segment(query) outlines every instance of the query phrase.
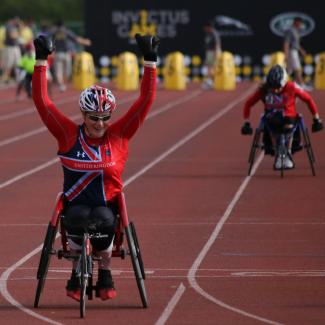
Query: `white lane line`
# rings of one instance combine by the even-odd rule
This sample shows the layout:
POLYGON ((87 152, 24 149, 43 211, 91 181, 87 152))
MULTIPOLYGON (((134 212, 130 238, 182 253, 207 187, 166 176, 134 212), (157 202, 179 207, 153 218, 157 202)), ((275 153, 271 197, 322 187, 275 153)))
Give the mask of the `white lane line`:
MULTIPOLYGON (((41 126, 43 127, 40 127, 13 137, 0 141, 0 147, 19 141, 24 139, 38 134, 43 132, 48 131, 46 127, 45 126, 41 126)), ((120 102, 120 104, 123 104, 135 99, 136 96, 134 94, 133 96, 123 99, 120 102)), ((81 114, 80 113, 70 116, 69 118, 74 121, 75 120, 77 120, 81 118, 81 114)), ((35 111, 37 110, 35 109, 34 109, 35 111)))
MULTIPOLYGON (((40 227, 38 226, 44 227, 48 225, 49 224, 42 224, 36 223, 38 224, 0 224, 0 227, 40 227)), ((27 221, 28 217, 28 216, 25 216, 27 221)))
MULTIPOLYGON (((25 109, 17 108, 18 111, 12 112, 13 113, 4 114, 0 115, 0 121, 4 121, 15 118, 21 116, 30 114, 35 113, 37 113, 35 106, 33 106, 25 109)), ((77 96, 72 96, 74 97, 69 97, 62 100, 57 101, 55 105, 59 105, 75 101, 76 103, 77 101, 77 96)), ((0 104, 1 106, 1 102, 0 104)))
MULTIPOLYGON (((48 167, 54 164, 59 161, 59 158, 54 158, 38 166, 33 169, 18 175, 17 176, 6 181, 2 183, 0 183, 0 189, 1 189, 18 181, 32 174, 48 167)), ((175 106, 179 105, 179 104, 189 100, 196 96, 197 96, 203 91, 197 91, 189 95, 184 97, 180 100, 176 100, 172 105, 170 103, 161 107, 151 114, 149 114, 146 120, 150 119, 156 116, 165 112, 175 106)), ((73 116, 73 120, 75 118, 79 118, 80 114, 73 116)), ((34 131, 40 130, 42 129, 47 130, 44 126, 34 131)), ((3 142, 4 141, 0 142, 0 148, 2 144, 3 146, 3 142)), ((12 143, 13 142, 12 137, 11 140, 9 139, 12 143)), ((158 163, 160 160, 154 163, 154 164, 158 163)), ((128 184, 124 183, 124 187, 128 184)), ((133 180, 129 181, 132 182, 133 180)), ((136 178, 138 177, 137 175, 136 178)))
POLYGON ((2 183, 0 183, 0 189, 2 189, 18 181, 35 173, 52 165, 58 162, 59 160, 59 158, 54 158, 36 167, 18 175, 2 183))
POLYGON ((205 291, 200 287, 196 280, 196 273, 198 270, 200 265, 206 256, 211 247, 216 240, 222 228, 228 219, 230 215, 246 188, 253 175, 254 175, 264 156, 261 153, 256 162, 252 172, 251 176, 247 176, 241 184, 234 197, 228 206, 224 214, 217 224, 215 228, 210 237, 194 262, 188 273, 188 280, 193 289, 201 295, 212 302, 222 307, 231 311, 239 314, 243 316, 251 318, 268 324, 279 325, 280 323, 270 320, 248 312, 230 305, 216 298, 205 291))
MULTIPOLYGON (((26 313, 39 319, 38 314, 28 309, 23 306, 11 296, 7 289, 7 281, 11 274, 18 267, 28 260, 30 258, 38 253, 42 248, 42 244, 40 246, 17 262, 11 267, 1 274, 0 281, 0 292, 6 300, 10 302, 12 305, 26 313)), ((229 111, 237 104, 245 98, 251 91, 251 86, 242 96, 231 103, 219 112, 218 112, 211 118, 189 134, 170 149, 166 151, 169 154, 176 150, 179 147, 201 132, 211 124, 215 121, 220 118, 229 111)), ((131 177, 124 183, 124 187, 131 183, 167 156, 166 154, 162 154, 151 163, 146 166, 137 173, 131 177)), ((173 300, 170 304, 170 308, 173 309, 176 305, 178 301, 173 300)), ((165 319, 166 314, 163 313, 160 318, 165 319)), ((42 319, 46 322, 49 322, 45 319, 42 319)), ((7 186, 13 183, 11 182, 7 186)))
POLYGON ((251 92, 251 88, 241 96, 227 105, 222 109, 216 113, 206 121, 183 138, 155 159, 150 163, 144 167, 138 172, 128 179, 124 184, 127 185, 150 169, 155 165, 164 159, 180 147, 188 142, 203 131, 213 123, 227 113, 232 109, 247 96, 247 94, 251 92))
MULTIPOLYGON (((146 119, 149 119, 167 111, 172 108, 191 99, 192 99, 202 93, 202 91, 201 90, 197 90, 190 94, 190 95, 182 97, 182 98, 173 102, 169 103, 150 113, 148 115, 146 119)), ((37 128, 19 135, 0 141, 0 147, 19 141, 24 139, 38 134, 47 131, 47 128, 44 126, 37 128)), ((138 96, 134 95, 130 97, 129 98, 123 99, 118 103, 120 104, 124 104, 134 99, 138 96)), ((73 120, 77 120, 81 118, 80 112, 70 117, 73 120)), ((36 109, 33 110, 36 111, 36 109)), ((0 119, 1 121, 1 116, 0 119)))
POLYGON ((33 317, 45 322, 56 325, 63 325, 63 324, 41 315, 24 306, 17 301, 12 297, 8 291, 7 286, 7 280, 12 272, 13 272, 28 260, 35 255, 40 251, 41 251, 43 244, 42 244, 36 248, 28 254, 26 255, 16 263, 10 267, 4 272, 2 274, 0 278, 0 288, 1 293, 9 303, 18 308, 22 311, 33 317))
POLYGON ((185 291, 185 286, 181 283, 175 293, 171 300, 170 300, 168 304, 159 318, 155 324, 156 325, 163 325, 168 319, 172 313, 175 307, 181 298, 185 291))

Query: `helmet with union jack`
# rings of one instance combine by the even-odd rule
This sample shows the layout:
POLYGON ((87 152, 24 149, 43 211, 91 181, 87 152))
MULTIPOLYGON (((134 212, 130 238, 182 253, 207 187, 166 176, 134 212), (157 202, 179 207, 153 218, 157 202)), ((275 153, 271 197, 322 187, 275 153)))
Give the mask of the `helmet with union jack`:
POLYGON ((84 112, 109 113, 111 114, 116 108, 116 103, 115 98, 111 91, 106 88, 100 86, 94 85, 82 91, 80 95, 79 102, 80 109, 84 112))

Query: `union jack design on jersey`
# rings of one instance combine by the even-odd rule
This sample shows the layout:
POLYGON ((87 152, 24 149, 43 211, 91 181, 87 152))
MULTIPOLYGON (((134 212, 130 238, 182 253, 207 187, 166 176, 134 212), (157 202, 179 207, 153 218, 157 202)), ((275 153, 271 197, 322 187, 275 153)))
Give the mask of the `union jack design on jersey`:
POLYGON ((68 153, 60 154, 59 155, 65 175, 70 177, 65 177, 64 190, 64 194, 69 202, 76 200, 81 196, 84 198, 86 197, 88 202, 91 202, 95 205, 103 205, 107 201, 103 179, 104 174, 106 170, 114 166, 115 162, 111 161, 111 158, 109 144, 105 144, 98 147, 91 147, 86 143, 82 129, 80 127, 79 137, 72 149, 68 153), (99 192, 102 195, 98 195, 99 192))

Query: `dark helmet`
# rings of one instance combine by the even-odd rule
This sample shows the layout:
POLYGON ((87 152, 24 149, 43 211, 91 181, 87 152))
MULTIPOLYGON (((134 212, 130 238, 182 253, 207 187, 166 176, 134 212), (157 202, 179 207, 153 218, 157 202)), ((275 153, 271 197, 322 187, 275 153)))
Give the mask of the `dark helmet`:
POLYGON ((266 78, 266 83, 269 88, 271 88, 275 89, 284 87, 287 81, 287 74, 285 70, 282 66, 278 65, 275 65, 270 69, 268 74, 266 78))

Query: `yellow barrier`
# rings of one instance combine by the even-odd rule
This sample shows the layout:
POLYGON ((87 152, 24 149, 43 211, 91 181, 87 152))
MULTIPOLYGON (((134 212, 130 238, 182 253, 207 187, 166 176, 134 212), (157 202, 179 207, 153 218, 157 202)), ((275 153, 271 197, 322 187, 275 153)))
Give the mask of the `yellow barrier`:
POLYGON ((222 52, 218 58, 215 71, 214 84, 215 89, 218 90, 234 90, 236 87, 236 75, 234 58, 231 52, 222 52))
POLYGON ((277 52, 271 53, 270 56, 269 64, 264 68, 264 74, 267 75, 272 66, 277 65, 277 64, 285 68, 286 68, 286 63, 285 56, 284 52, 278 51, 277 52))
POLYGON ((78 90, 82 90, 92 85, 96 82, 95 70, 93 58, 91 54, 87 52, 81 52, 76 55, 73 66, 73 70, 72 79, 73 87, 78 90))
POLYGON ((315 88, 320 90, 324 90, 325 88, 325 52, 323 52, 319 54, 319 58, 317 64, 316 63, 315 76, 315 88))
POLYGON ((116 85, 119 90, 134 90, 138 89, 139 85, 139 69, 138 62, 137 58, 135 54, 130 52, 124 52, 119 55, 117 65, 117 70, 116 85))
POLYGON ((185 72, 184 55, 180 52, 176 51, 167 55, 163 71, 164 81, 164 87, 169 90, 182 90, 186 89, 186 79, 185 72))
POLYGON ((276 64, 283 66, 281 67, 285 67, 286 66, 285 61, 285 56, 284 52, 279 51, 277 52, 272 53, 270 57, 270 61, 269 65, 271 66, 278 65, 276 64))

